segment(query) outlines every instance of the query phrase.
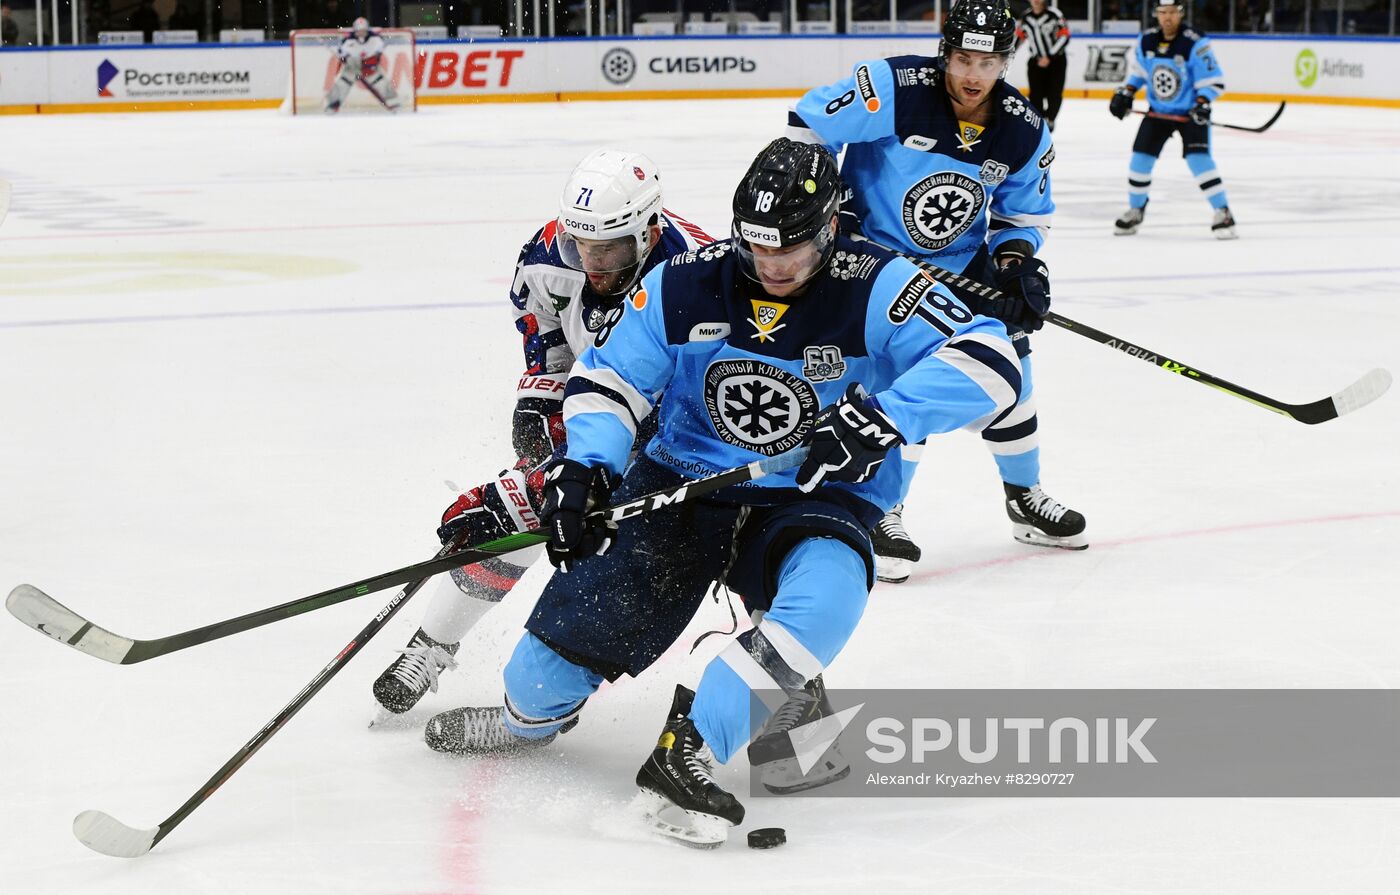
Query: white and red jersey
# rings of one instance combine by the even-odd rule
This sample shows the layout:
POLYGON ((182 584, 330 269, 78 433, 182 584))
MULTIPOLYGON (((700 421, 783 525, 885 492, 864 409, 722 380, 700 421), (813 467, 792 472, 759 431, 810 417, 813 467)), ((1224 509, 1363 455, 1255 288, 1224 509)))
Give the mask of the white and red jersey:
MULTIPOLYGON (((620 311, 621 297, 603 298, 587 288, 587 275, 566 265, 558 249, 559 222, 551 220, 526 243, 520 254, 510 295, 516 327, 522 336, 526 376, 568 372, 575 360, 608 322, 610 313, 620 311)), ((638 280, 652 269, 672 257, 715 241, 703 229, 663 208, 660 240, 644 261, 638 280)))
POLYGON ((349 33, 337 49, 337 54, 344 63, 353 59, 359 62, 358 70, 361 77, 368 78, 378 70, 386 45, 384 40, 377 32, 371 31, 363 41, 353 32, 349 33))

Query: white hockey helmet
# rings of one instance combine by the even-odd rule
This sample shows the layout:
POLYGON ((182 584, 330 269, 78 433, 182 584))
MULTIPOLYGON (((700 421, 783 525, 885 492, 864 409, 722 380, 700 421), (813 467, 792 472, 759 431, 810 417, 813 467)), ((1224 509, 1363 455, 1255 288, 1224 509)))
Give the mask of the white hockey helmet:
POLYGON ((638 277, 645 260, 654 246, 651 227, 658 223, 662 208, 662 193, 658 167, 647 156, 637 153, 604 149, 591 152, 572 172, 561 196, 558 222, 561 258, 571 267, 589 274, 596 291, 600 281, 611 280, 602 291, 616 293, 630 289, 638 277), (607 277, 602 275, 624 273, 622 277, 607 277))
POLYGON ((370 26, 368 20, 364 17, 357 17, 352 24, 352 30, 355 35, 362 38, 370 33, 370 26))

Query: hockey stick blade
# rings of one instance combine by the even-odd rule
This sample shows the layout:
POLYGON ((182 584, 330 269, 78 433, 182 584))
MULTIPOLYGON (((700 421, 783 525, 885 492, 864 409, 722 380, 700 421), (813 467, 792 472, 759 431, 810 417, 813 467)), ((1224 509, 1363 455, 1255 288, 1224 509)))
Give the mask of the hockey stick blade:
POLYGON ((150 851, 160 833, 159 828, 142 830, 129 827, 104 812, 93 810, 85 810, 75 817, 72 827, 75 837, 84 845, 96 852, 113 857, 132 858, 139 857, 150 851))
POLYGON ((1351 413, 1375 401, 1387 392, 1392 383, 1392 375, 1385 369, 1377 368, 1368 372, 1357 381, 1329 397, 1316 402, 1291 408, 1290 415, 1301 422, 1308 424, 1315 424, 1351 413))
POLYGON ((12 590, 6 601, 8 611, 26 625, 60 642, 100 659, 121 665, 134 645, 134 641, 92 624, 37 588, 27 584, 21 584, 12 590))

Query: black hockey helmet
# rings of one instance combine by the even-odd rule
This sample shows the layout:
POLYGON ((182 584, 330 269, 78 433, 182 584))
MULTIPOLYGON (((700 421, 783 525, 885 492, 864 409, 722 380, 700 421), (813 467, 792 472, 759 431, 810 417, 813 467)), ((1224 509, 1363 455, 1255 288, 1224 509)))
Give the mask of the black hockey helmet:
POLYGON ((1009 55, 1016 49, 1016 25, 1005 0, 957 0, 947 15, 940 44, 940 54, 946 60, 953 50, 960 49, 979 52, 1009 55))
POLYGON ((1176 8, 1180 9, 1184 12, 1186 8, 1185 0, 1155 0, 1154 9, 1169 8, 1176 8))
POLYGON ((765 257, 811 241, 813 250, 802 257, 813 262, 808 270, 806 264, 797 282, 808 280, 825 264, 834 248, 835 237, 830 221, 838 212, 842 187, 834 158, 821 146, 778 137, 758 154, 736 189, 733 201, 733 239, 742 259, 745 272, 758 282, 771 283, 771 278, 760 277, 754 263, 754 246, 770 252, 765 257))

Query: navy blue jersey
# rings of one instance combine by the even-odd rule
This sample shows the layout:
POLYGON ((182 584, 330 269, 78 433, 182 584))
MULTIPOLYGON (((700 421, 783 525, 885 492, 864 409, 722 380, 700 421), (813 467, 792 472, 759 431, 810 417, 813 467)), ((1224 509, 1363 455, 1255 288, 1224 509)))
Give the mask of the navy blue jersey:
MULTIPOLYGON (((619 472, 627 459, 639 422, 657 412, 659 431, 644 450, 651 459, 688 477, 702 477, 801 445, 818 410, 840 398, 853 381, 864 385, 910 446, 929 435, 964 427, 979 429, 1015 403, 1021 387, 1021 368, 1001 322, 975 315, 906 259, 841 235, 827 267, 800 296, 777 300, 744 275, 729 241, 683 254, 650 272, 625 303, 625 311, 614 324, 600 331, 571 371, 564 404, 570 458, 619 472)), ((831 485, 884 511, 899 500, 905 466, 887 461, 868 483, 831 485)), ((750 503, 782 501, 795 495, 795 470, 767 477, 744 489, 750 503)))
MULTIPOLYGON (((559 223, 552 219, 526 243, 520 253, 510 294, 516 326, 522 337, 527 375, 567 371, 578 354, 620 302, 619 297, 600 297, 588 286, 585 274, 568 266, 562 259, 556 240, 559 232, 559 223)), ((699 227, 668 210, 662 210, 660 241, 643 262, 643 275, 676 255, 713 241, 699 227)))
POLYGON ((1214 55, 1209 38, 1191 28, 1182 28, 1173 40, 1166 41, 1160 27, 1143 32, 1135 49, 1125 84, 1135 91, 1146 85, 1146 94, 1151 110, 1165 114, 1185 114, 1195 105, 1198 96, 1214 102, 1224 91, 1223 73, 1214 55))
POLYGON ((851 78, 807 92, 790 116, 789 138, 823 144, 834 153, 846 150, 840 173, 855 195, 845 208, 858 214, 863 232, 874 240, 960 273, 985 244, 993 251, 1011 239, 1026 240, 1038 252, 1054 210, 1049 169, 1054 156, 1049 129, 1013 87, 999 80, 990 99, 991 121, 984 127, 959 120, 947 95, 941 58, 904 56, 859 63, 851 78))

